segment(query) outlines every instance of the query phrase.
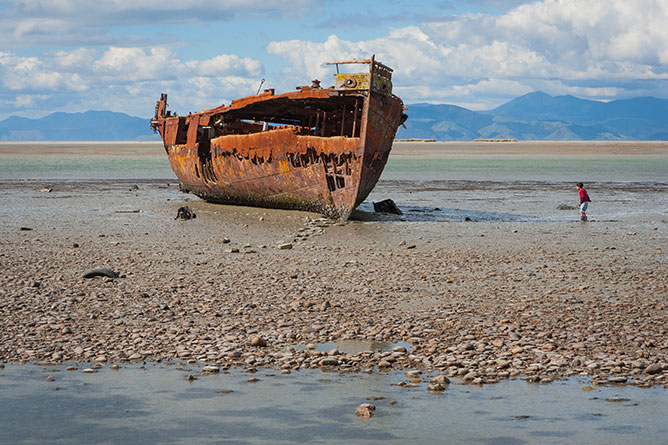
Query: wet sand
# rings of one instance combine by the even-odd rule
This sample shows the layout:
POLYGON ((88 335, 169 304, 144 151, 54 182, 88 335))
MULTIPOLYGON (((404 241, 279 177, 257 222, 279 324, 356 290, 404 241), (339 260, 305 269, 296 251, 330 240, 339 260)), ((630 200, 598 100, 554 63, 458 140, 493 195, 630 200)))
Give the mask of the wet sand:
MULTIPOLYGON (((442 374, 466 383, 487 384, 514 377, 545 382, 567 376, 585 376, 598 384, 666 385, 668 381, 668 263, 665 256, 668 216, 664 212, 591 222, 518 220, 495 217, 479 221, 441 221, 425 211, 413 219, 383 218, 369 212, 356 213, 359 220, 339 224, 309 213, 211 205, 179 192, 175 182, 139 181, 51 181, 52 193, 40 192, 41 181, 0 181, 0 319, 0 361, 85 362, 91 367, 114 363, 175 359, 225 368, 326 369, 348 371, 424 370, 442 374), (346 340, 402 343, 389 350, 350 353, 320 350, 316 345, 346 340), (120 273, 120 278, 81 278, 85 270, 107 266, 120 273), (190 221, 174 220, 177 208, 187 203, 198 216, 190 221)), ((508 202, 484 202, 490 196, 463 190, 452 195, 464 209, 497 207, 513 214, 508 202)), ((664 188, 626 192, 635 200, 661 198, 664 188)), ((396 184, 388 181, 373 193, 380 197, 396 184)))

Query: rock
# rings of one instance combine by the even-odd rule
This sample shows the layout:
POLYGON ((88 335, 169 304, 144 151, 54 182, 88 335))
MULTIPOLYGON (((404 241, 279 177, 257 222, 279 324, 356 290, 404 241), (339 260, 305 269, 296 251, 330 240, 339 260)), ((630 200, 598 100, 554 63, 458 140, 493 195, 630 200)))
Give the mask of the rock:
POLYGON ((193 381, 198 379, 193 375, 189 374, 188 374, 185 377, 185 379, 188 381, 193 381))
POLYGON ((358 406, 356 410, 356 416, 365 418, 369 418, 373 416, 376 409, 375 405, 368 403, 363 403, 358 406))
POLYGON ((135 353, 128 357, 129 360, 138 360, 142 358, 142 355, 138 353, 135 353))
POLYGON ((462 377, 462 381, 465 383, 467 383, 471 382, 477 377, 475 373, 473 372, 469 372, 462 377))
POLYGON ((431 380, 431 383, 436 383, 444 385, 450 384, 450 380, 444 375, 438 375, 431 380))
POLYGON ((74 349, 74 353, 77 355, 79 355, 83 354, 84 350, 81 346, 79 346, 74 349))
POLYGON ((321 304, 320 309, 320 311, 323 312, 327 310, 327 309, 331 307, 331 303, 329 301, 325 301, 321 304))
POLYGON ((293 244, 291 243, 283 243, 278 246, 280 250, 289 250, 293 248, 293 244))
POLYGON ((516 346, 511 349, 511 353, 514 354, 518 354, 524 351, 524 348, 520 346, 516 346))
POLYGON ((444 375, 439 375, 432 379, 428 387, 428 391, 436 392, 440 392, 445 390, 450 383, 450 380, 444 375))
POLYGON ((403 213, 390 198, 382 201, 377 202, 373 202, 374 210, 375 212, 390 213, 399 215, 403 215, 403 213))
POLYGON ((662 368, 662 366, 660 364, 656 363, 655 364, 649 365, 649 366, 645 368, 645 373, 653 375, 653 374, 657 374, 661 372, 662 368))
POLYGON ((93 373, 98 372, 95 369, 91 368, 86 368, 82 370, 82 373, 93 373))
POLYGON ((267 346, 267 342, 264 338, 256 336, 252 338, 251 343, 252 346, 265 347, 267 346))
POLYGON ((119 368, 121 367, 117 364, 112 364, 114 365, 110 366, 110 369, 115 370, 121 369, 119 368))
POLYGON ((563 204, 559 204, 556 208, 558 210, 575 210, 576 208, 575 206, 561 203, 563 204))
POLYGON ((608 378, 608 382, 612 383, 616 383, 619 384, 627 382, 627 378, 622 376, 615 376, 617 377, 612 377, 608 378))
POLYGON ((392 367, 392 363, 386 360, 382 360, 378 363, 378 367, 381 368, 388 368, 392 367))
POLYGON ((92 278, 100 276, 105 277, 113 278, 114 279, 119 277, 118 273, 109 268, 96 268, 98 269, 93 269, 86 272, 81 276, 84 278, 92 278))
POLYGON ((206 366, 202 369, 202 372, 207 373, 218 373, 220 372, 220 368, 216 366, 210 365, 206 366))
POLYGON ((187 206, 183 206, 185 207, 181 207, 177 210, 177 214, 174 220, 179 219, 188 220, 196 218, 196 214, 187 206))
POLYGON ((20 227, 20 231, 30 231, 34 230, 32 228, 23 226, 24 227, 20 227))
POLYGON ((71 328, 69 327, 64 327, 61 331, 62 334, 71 334, 72 332, 71 328))
POLYGON ((337 366, 339 365, 339 361, 337 359, 333 358, 325 358, 319 362, 320 366, 337 366))
POLYGON ((393 346, 393 351, 396 352, 407 352, 407 349, 403 346, 399 345, 394 347, 393 346))
POLYGON ((498 348, 502 347, 504 343, 502 339, 498 338, 493 340, 492 340, 491 344, 496 347, 498 348))

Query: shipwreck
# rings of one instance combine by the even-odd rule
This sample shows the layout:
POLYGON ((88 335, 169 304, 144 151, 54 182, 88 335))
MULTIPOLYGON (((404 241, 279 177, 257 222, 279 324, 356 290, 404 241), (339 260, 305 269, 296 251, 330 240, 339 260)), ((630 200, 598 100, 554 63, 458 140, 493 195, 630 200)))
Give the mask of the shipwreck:
POLYGON ((380 177, 388 158, 397 129, 407 119, 401 99, 392 93, 392 70, 373 58, 366 60, 328 62, 336 67, 334 87, 322 88, 318 80, 311 81, 313 85, 297 87, 296 91, 276 95, 274 89, 265 89, 262 93, 234 100, 231 104, 179 117, 167 110, 167 94, 162 94, 156 105, 151 127, 161 135, 171 165, 183 188, 207 201, 218 203, 305 210, 321 213, 330 218, 346 220, 354 209, 368 196, 380 177), (366 72, 339 73, 340 65, 368 64, 366 72))

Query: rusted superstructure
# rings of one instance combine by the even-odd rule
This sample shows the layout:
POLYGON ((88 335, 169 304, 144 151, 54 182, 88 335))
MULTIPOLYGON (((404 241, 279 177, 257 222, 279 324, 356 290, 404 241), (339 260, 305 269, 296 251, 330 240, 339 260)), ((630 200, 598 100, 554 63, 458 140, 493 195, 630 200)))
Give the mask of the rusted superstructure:
POLYGON ((276 95, 271 88, 257 95, 234 100, 231 104, 183 116, 172 115, 167 109, 167 95, 163 94, 157 103, 151 127, 161 135, 172 167, 184 188, 208 201, 222 203, 315 211, 332 218, 347 219, 354 208, 366 198, 377 182, 387 161, 398 126, 406 119, 401 99, 392 94, 391 69, 372 59, 327 63, 336 66, 336 85, 324 89, 316 79, 311 86, 298 87, 296 91, 276 95), (339 65, 366 64, 370 68, 364 73, 339 73, 339 65))

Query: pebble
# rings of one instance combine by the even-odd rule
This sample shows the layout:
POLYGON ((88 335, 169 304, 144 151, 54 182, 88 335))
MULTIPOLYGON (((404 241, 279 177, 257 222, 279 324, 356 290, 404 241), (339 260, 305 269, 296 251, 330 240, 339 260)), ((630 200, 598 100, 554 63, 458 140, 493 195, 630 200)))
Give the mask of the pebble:
POLYGON ((109 268, 103 267, 104 268, 99 268, 86 271, 82 276, 84 278, 105 277, 112 278, 118 278, 119 274, 109 268))
POLYGON ((369 418, 373 416, 376 409, 376 406, 372 404, 368 403, 364 403, 359 405, 356 409, 356 416, 364 418, 369 418))
POLYGON ((428 386, 428 391, 437 392, 444 391, 450 383, 450 380, 444 375, 439 375, 432 379, 428 386))
POLYGON ((659 364, 657 362, 646 367, 645 372, 646 373, 651 375, 660 373, 662 369, 662 366, 659 364))
POLYGON ((267 340, 261 337, 257 336, 256 336, 251 339, 251 344, 252 346, 265 347, 267 346, 267 340))
MULTIPOLYGON (((184 228, 152 217, 149 209, 128 227, 119 219, 87 214, 86 224, 56 215, 44 228, 49 237, 11 229, 7 234, 9 248, 0 253, 3 266, 0 288, 7 297, 0 308, 3 323, 0 362, 81 362, 91 366, 141 361, 185 361, 194 367, 274 369, 278 372, 331 367, 331 371, 374 373, 380 368, 406 373, 406 385, 426 386, 420 375, 437 375, 485 383, 516 377, 547 380, 581 376, 605 385, 626 379, 625 385, 668 385, 665 321, 668 315, 664 289, 668 289, 664 256, 651 253, 660 248, 661 233, 639 226, 621 222, 597 228, 601 235, 589 238, 590 249, 575 253, 572 248, 576 233, 567 227, 539 225, 533 230, 520 221, 509 227, 484 226, 485 239, 478 238, 479 225, 457 225, 457 237, 424 230, 411 222, 379 222, 383 229, 368 237, 369 226, 355 221, 333 228, 334 222, 285 213, 285 220, 276 226, 274 216, 258 224, 259 213, 237 218, 235 209, 212 225, 214 212, 205 212, 196 230, 183 233, 184 228), (300 249, 299 255, 280 254, 277 249, 263 249, 253 256, 220 254, 223 247, 280 246, 281 239, 300 249), (82 279, 80 271, 107 261, 127 273, 127 279, 82 279), (358 352, 329 355, 319 345, 340 345, 347 341, 361 343, 358 352), (523 237, 504 236, 516 227, 523 237), (588 270, 586 287, 581 282, 581 270, 588 270), (252 343, 255 337, 266 340, 265 347, 252 343), (628 229, 638 234, 626 237, 628 229)), ((91 205, 107 199, 105 194, 78 194, 91 205)), ((24 224, 36 222, 40 210, 26 207, 24 224)), ((127 202, 128 209, 140 205, 136 202, 127 202)), ((125 196, 130 184, 121 184, 125 196)))
POLYGON ((615 376, 617 377, 612 377, 608 378, 608 382, 613 383, 619 384, 627 382, 627 378, 622 376, 615 376))
POLYGON ((339 361, 335 358, 325 358, 320 361, 320 366, 337 366, 339 365, 339 361))

